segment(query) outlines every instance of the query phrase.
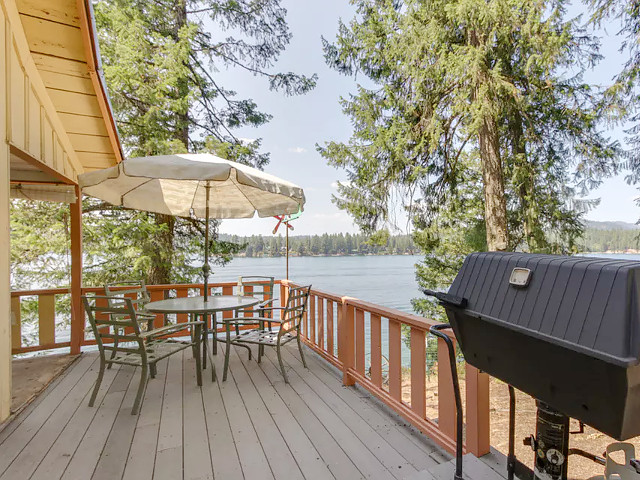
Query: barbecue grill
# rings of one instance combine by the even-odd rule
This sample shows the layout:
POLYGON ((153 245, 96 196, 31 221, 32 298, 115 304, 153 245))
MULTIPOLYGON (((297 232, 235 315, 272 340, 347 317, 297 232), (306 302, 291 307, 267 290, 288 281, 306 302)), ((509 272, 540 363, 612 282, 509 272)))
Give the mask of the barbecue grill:
POLYGON ((469 254, 447 293, 424 291, 437 297, 444 307, 466 361, 481 370, 529 394, 538 400, 538 432, 530 441, 536 453, 536 465, 552 478, 566 478, 566 458, 568 454, 569 416, 621 441, 640 434, 640 262, 594 258, 496 252, 469 254))

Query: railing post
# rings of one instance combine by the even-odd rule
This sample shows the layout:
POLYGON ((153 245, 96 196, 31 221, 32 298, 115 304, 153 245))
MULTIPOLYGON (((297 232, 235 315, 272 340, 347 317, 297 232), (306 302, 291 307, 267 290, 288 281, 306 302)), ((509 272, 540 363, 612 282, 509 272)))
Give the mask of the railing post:
POLYGON ((354 385, 355 381, 348 373, 349 368, 355 368, 354 332, 354 308, 348 305, 348 297, 342 297, 340 307, 338 310, 338 359, 342 362, 343 374, 343 385, 348 386, 354 385))
POLYGON ((81 346, 84 341, 84 328, 85 324, 83 307, 81 299, 82 291, 82 193, 80 187, 75 185, 76 202, 70 205, 71 269, 71 319, 70 350, 70 354, 79 354, 81 346))
POLYGON ((466 443, 468 452, 473 454, 477 457, 490 453, 490 406, 489 375, 481 372, 476 368, 466 363, 466 443))

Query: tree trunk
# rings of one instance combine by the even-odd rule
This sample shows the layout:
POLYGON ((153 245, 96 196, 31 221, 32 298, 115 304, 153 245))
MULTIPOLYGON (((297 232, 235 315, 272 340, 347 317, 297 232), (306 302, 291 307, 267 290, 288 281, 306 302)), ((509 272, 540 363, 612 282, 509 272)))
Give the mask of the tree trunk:
POLYGON ((147 282, 152 285, 171 283, 172 275, 173 243, 174 237, 175 217, 169 215, 155 214, 155 223, 160 226, 167 226, 162 231, 155 234, 152 243, 155 248, 150 252, 151 264, 148 275, 147 282))
MULTIPOLYGON (((155 214, 155 223, 160 226, 167 226, 161 233, 156 234, 153 243, 156 248, 150 253, 152 264, 150 268, 147 281, 151 284, 166 284, 171 283, 173 267, 173 253, 176 218, 168 215, 155 214)), ((183 111, 176 111, 176 127, 174 138, 184 143, 184 152, 188 151, 189 129, 188 107, 183 111)), ((173 35, 176 42, 179 38, 179 32, 187 23, 187 13, 186 0, 180 0, 175 3, 174 15, 175 15, 173 35)), ((188 77, 177 79, 177 95, 181 98, 187 97, 189 90, 188 77)))
POLYGON ((502 165, 499 149, 498 130, 494 119, 486 117, 479 133, 479 140, 483 174, 485 205, 485 215, 487 246, 489 251, 506 251, 508 247, 508 234, 506 201, 504 189, 502 165))

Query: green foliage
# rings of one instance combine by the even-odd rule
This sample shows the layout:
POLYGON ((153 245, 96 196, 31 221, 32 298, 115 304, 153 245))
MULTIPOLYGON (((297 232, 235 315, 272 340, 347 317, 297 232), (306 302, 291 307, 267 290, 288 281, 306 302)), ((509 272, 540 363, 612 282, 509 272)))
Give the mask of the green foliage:
MULTIPOLYGON (((417 272, 421 284, 433 288, 447 287, 466 252, 487 249, 486 226, 501 216, 486 200, 501 204, 492 194, 504 189, 508 248, 540 252, 569 253, 577 251, 576 242, 582 232, 581 215, 591 205, 576 198, 599 184, 601 178, 616 172, 619 147, 601 133, 603 111, 599 91, 581 80, 584 71, 598 61, 597 42, 572 19, 565 19, 565 0, 432 0, 355 0, 357 15, 347 24, 341 22, 335 43, 324 40, 325 61, 342 74, 367 77, 369 86, 360 85, 356 94, 342 100, 343 110, 354 126, 349 142, 330 142, 317 148, 332 166, 347 169, 350 181, 339 186, 334 202, 349 213, 366 234, 391 225, 394 203, 400 197, 416 228, 414 240, 427 256, 417 272), (487 176, 488 159, 497 157, 501 176, 487 176)), ((430 303, 420 300, 414 304, 419 311, 431 314, 430 303)))

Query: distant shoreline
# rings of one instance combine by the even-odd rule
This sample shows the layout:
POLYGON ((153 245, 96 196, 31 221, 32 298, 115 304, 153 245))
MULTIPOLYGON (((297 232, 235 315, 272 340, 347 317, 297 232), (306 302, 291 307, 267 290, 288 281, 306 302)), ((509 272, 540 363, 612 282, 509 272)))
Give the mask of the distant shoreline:
MULTIPOLYGON (((424 256, 420 253, 415 252, 411 253, 364 253, 342 254, 307 254, 301 255, 296 252, 289 252, 289 258, 298 257, 361 257, 370 256, 374 257, 381 256, 424 256)), ((592 251, 586 251, 578 252, 577 255, 586 254, 590 254, 594 255, 603 254, 607 255, 616 254, 618 255, 623 254, 633 254, 637 255, 640 254, 640 250, 636 249, 629 249, 625 250, 592 251)), ((238 254, 233 256, 236 258, 282 258, 286 255, 264 255, 248 256, 244 254, 238 254)))

